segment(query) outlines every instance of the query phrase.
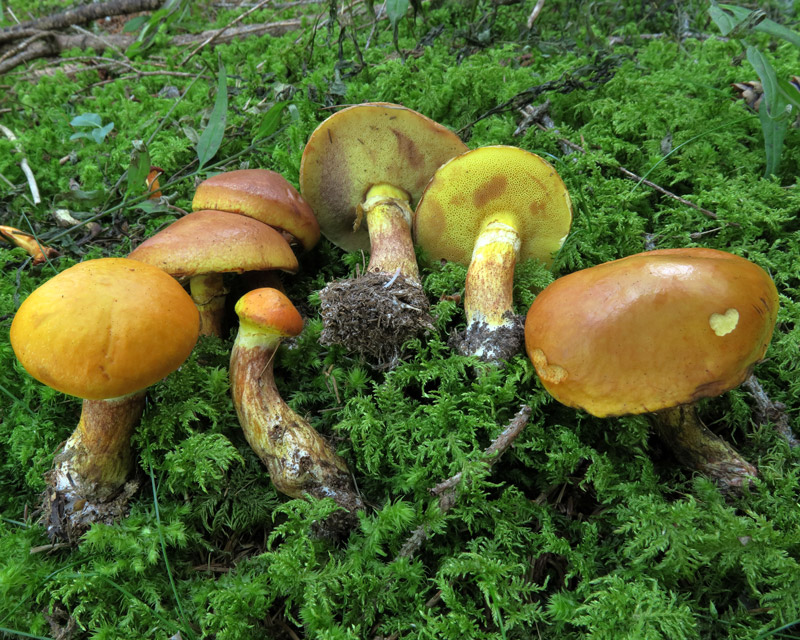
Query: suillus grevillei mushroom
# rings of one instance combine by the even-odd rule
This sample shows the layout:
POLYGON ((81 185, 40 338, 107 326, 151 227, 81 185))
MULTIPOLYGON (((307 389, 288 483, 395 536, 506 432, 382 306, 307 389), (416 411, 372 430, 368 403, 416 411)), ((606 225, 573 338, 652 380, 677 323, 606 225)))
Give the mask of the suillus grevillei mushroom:
POLYGON ((320 292, 321 310, 324 326, 320 341, 326 344, 342 344, 350 351, 364 355, 373 365, 388 367, 398 354, 403 342, 430 327, 429 304, 422 290, 411 234, 412 209, 430 178, 440 165, 468 149, 457 135, 427 117, 400 105, 384 103, 368 103, 345 108, 322 122, 309 138, 303 154, 300 171, 301 194, 314 210, 325 238, 346 251, 370 251, 366 272, 357 278, 333 283, 320 292))
POLYGON ((196 189, 192 204, 193 210, 217 210, 247 216, 289 234, 305 251, 313 248, 320 239, 320 228, 314 213, 309 205, 291 184, 279 173, 265 169, 242 169, 217 174, 201 182, 196 189))
POLYGON ((234 405, 246 439, 267 468, 272 481, 278 490, 291 497, 300 497, 307 494, 317 498, 331 498, 345 510, 333 516, 325 526, 330 537, 346 536, 353 523, 354 513, 363 508, 362 500, 354 489, 346 463, 323 437, 304 419, 293 411, 282 398, 274 381, 273 362, 282 338, 299 335, 303 327, 302 317, 291 302, 283 293, 271 288, 260 288, 247 293, 236 303, 236 312, 240 320, 239 330, 232 349, 230 368, 231 387, 234 405))
POLYGON ((776 320, 779 300, 774 282, 760 266, 732 254, 710 248, 652 250, 579 271, 556 280, 539 294, 528 312, 525 328, 527 352, 546 390, 559 402, 604 417, 649 413, 659 435, 681 462, 713 479, 724 492, 739 488, 758 472, 728 444, 705 427, 698 417, 694 404, 699 399, 717 396, 741 384, 767 350, 776 320))
POLYGON ((222 336, 226 290, 222 274, 277 269, 290 272, 297 272, 298 262, 289 244, 279 232, 267 225, 246 216, 220 211, 202 210, 187 214, 145 241, 130 253, 129 257, 158 267, 175 278, 188 279, 191 295, 200 312, 200 335, 222 336))
POLYGON ((458 347, 463 355, 473 355, 491 363, 508 359, 523 348, 523 321, 513 310, 513 280, 517 261, 535 259, 549 265, 566 238, 572 223, 572 205, 567 189, 555 169, 541 157, 519 148, 508 146, 489 146, 469 151, 449 161, 437 170, 419 201, 414 217, 414 238, 430 258, 450 260, 468 266, 465 287, 466 332, 458 347))
POLYGON ((79 424, 55 459, 53 470, 49 473, 45 512, 50 537, 75 539, 92 521, 115 519, 125 508, 117 498, 130 474, 133 464, 129 437, 140 418, 145 404, 145 389, 178 368, 190 354, 198 338, 199 316, 192 299, 175 280, 156 267, 125 258, 108 258, 85 261, 65 270, 40 286, 23 302, 13 320, 10 333, 12 347, 19 361, 31 376, 56 390, 84 399, 79 424))

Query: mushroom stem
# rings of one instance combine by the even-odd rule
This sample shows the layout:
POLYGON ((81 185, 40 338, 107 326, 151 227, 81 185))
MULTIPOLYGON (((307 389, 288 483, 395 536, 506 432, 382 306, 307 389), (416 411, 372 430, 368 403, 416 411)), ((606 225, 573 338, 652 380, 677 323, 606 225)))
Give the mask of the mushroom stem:
POLYGON ((65 444, 62 452, 56 455, 50 483, 58 491, 91 501, 105 501, 112 497, 124 484, 132 468, 132 456, 130 446, 130 437, 142 414, 145 402, 145 391, 140 391, 120 397, 104 400, 83 400, 81 416, 77 427, 65 444))
POLYGON ((666 409, 652 414, 652 420, 659 436, 672 450, 676 457, 685 465, 714 480, 724 493, 739 490, 758 474, 756 467, 744 460, 736 450, 708 429, 700 420, 694 404, 689 404, 666 409))
POLYGON ((487 361, 503 360, 512 355, 521 348, 523 334, 521 320, 513 313, 513 283, 516 260, 521 244, 518 233, 513 226, 495 218, 486 224, 475 243, 471 260, 467 273, 465 287, 465 309, 467 325, 462 351, 466 355, 475 355, 487 361), (499 333, 515 344, 500 344, 499 333))
POLYGON ((265 465, 276 488, 290 497, 300 497, 307 493, 318 498, 329 497, 350 512, 363 508, 363 503, 353 488, 346 464, 325 439, 306 421, 294 412, 282 399, 274 382, 272 361, 280 342, 280 336, 252 329, 243 321, 233 347, 230 369, 232 394, 238 417, 247 441, 265 465))
POLYGON ((220 273, 212 273, 193 276, 190 280, 190 288, 191 296, 197 306, 200 316, 200 326, 199 335, 208 335, 221 337, 224 318, 225 297, 227 292, 224 286, 223 277, 220 273))
POLYGON ((400 274, 419 285, 420 281, 418 267, 411 234, 412 213, 409 202, 409 195, 401 189, 385 184, 373 186, 369 191, 362 206, 363 214, 366 220, 370 241, 370 259, 367 271, 377 273, 395 273, 399 267, 400 274))

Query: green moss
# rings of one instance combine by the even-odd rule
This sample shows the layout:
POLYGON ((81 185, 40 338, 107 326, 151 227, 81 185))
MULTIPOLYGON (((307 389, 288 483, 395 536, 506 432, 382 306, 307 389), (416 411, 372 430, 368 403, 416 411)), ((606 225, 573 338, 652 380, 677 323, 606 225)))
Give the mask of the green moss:
MULTIPOLYGON (((188 210, 197 176, 194 138, 209 124, 218 58, 228 69, 229 106, 225 138, 208 172, 245 166, 275 169, 297 186, 302 150, 311 131, 340 104, 380 100, 403 103, 460 132, 471 146, 511 143, 541 154, 553 163, 570 190, 575 207, 574 226, 550 272, 534 262, 517 265, 514 293, 519 314, 554 277, 644 250, 648 239, 658 247, 704 246, 732 251, 767 268, 778 286, 782 306, 772 346, 755 371, 771 398, 784 404, 792 425, 800 412, 800 227, 797 222, 798 129, 790 127, 778 177, 765 181, 760 124, 731 93, 729 83, 755 79, 747 64, 736 65, 739 46, 713 37, 680 41, 674 34, 683 12, 697 31, 708 30, 705 3, 547 3, 531 32, 522 27, 531 7, 478 2, 426 8, 425 18, 399 24, 400 60, 382 21, 366 47, 371 26, 356 19, 361 62, 347 27, 338 56, 339 25, 328 43, 326 28, 252 38, 202 51, 178 70, 187 50, 168 45, 169 32, 132 61, 140 70, 190 72, 197 78, 157 75, 102 81, 97 71, 4 77, 0 105, 35 173, 45 202, 34 207, 12 143, 0 139, 0 187, 0 217, 63 250, 51 265, 32 266, 23 252, 0 245, 0 552, 0 628, 53 637, 72 617, 77 638, 215 638, 233 640, 261 637, 352 638, 754 638, 800 619, 800 515, 797 509, 800 452, 790 449, 770 425, 755 425, 750 397, 741 389, 701 404, 702 419, 760 467, 760 477, 742 497, 725 499, 711 484, 682 470, 640 417, 600 420, 560 405, 546 394, 523 353, 499 370, 453 354, 446 341, 463 323, 464 266, 421 263, 425 290, 433 304, 435 330, 407 345, 407 356, 391 373, 380 373, 336 347, 320 346, 317 290, 329 280, 354 274, 367 257, 342 252, 325 240, 301 257, 301 273, 283 278, 289 295, 308 318, 303 335, 280 348, 274 366, 282 397, 332 441, 349 466, 368 506, 351 537, 337 545, 313 536, 314 524, 336 508, 332 501, 289 500, 278 494, 242 436, 229 396, 227 369, 231 340, 204 339, 181 369, 149 389, 146 413, 134 437, 140 486, 128 517, 113 526, 94 525, 78 548, 29 552, 47 541, 34 513, 54 452, 76 425, 81 403, 39 385, 17 365, 6 336, 18 304, 41 282, 80 259, 124 253, 181 213, 166 206, 144 210, 123 199, 133 140, 146 140, 152 162, 166 170, 161 186, 170 204, 188 210), (505 456, 489 470, 483 452, 524 402, 533 408, 529 424, 505 456), (72 117, 95 112, 115 127, 104 143, 70 139, 72 117), (516 107, 546 99, 557 131, 531 127, 514 137, 522 117, 516 107), (98 236, 56 228, 50 212, 60 205, 101 224, 98 236), (276 135, 251 147, 265 113, 278 100, 289 100, 276 135), (459 471, 463 476, 453 508, 443 512, 429 489, 459 471), (716 219, 623 176, 621 166, 714 213, 716 219), (421 525, 430 535, 411 559, 397 557, 410 534, 421 525), (181 99, 158 97, 167 84, 187 92, 181 99), (526 90, 529 99, 485 115, 526 90), (562 136, 585 149, 566 154, 562 136), (665 33, 664 38, 639 39, 640 33, 665 33), (599 67, 608 73, 598 80, 587 73, 599 67), (611 48, 611 35, 627 38, 611 48), (436 27, 439 35, 419 44, 436 27)), ((226 25, 240 11, 191 2, 170 33, 226 25)), ((799 51, 760 39, 781 77, 797 70, 799 51)), ((294 15, 264 8, 247 19, 255 23, 294 15)), ((771 18, 791 24, 777 2, 767 7, 771 18)), ((43 2, 30 9, 45 12, 62 3, 43 2)), ((241 285, 231 276, 232 302, 241 285)))

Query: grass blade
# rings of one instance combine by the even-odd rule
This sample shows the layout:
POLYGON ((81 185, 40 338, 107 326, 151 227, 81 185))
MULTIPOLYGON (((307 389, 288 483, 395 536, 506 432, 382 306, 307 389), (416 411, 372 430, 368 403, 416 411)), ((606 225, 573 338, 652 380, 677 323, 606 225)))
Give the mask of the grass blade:
POLYGON ((227 91, 226 70, 224 65, 220 60, 217 92, 215 103, 206 128, 201 135, 197 147, 199 169, 203 168, 208 161, 212 159, 217 152, 223 140, 227 116, 227 91))

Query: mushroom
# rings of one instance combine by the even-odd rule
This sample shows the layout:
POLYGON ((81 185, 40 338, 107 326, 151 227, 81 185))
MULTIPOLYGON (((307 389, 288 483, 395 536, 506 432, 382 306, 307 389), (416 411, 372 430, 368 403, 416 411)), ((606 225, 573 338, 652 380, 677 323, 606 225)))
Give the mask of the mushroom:
POLYGON ((714 479, 724 492, 741 486, 758 472, 729 445, 705 427, 697 415, 694 403, 703 398, 717 396, 741 384, 763 356, 770 341, 778 310, 778 295, 774 284, 764 269, 745 259, 722 251, 697 248, 650 251, 582 270, 558 279, 539 294, 528 312, 525 328, 527 352, 545 388, 557 401, 599 417, 649 413, 659 435, 684 464, 714 479))
POLYGON ((311 208, 292 185, 281 174, 265 169, 248 169, 219 173, 200 183, 197 188, 192 203, 193 210, 215 210, 244 215, 285 232, 298 241, 305 251, 315 246, 320 236, 320 228, 311 208))
POLYGON ((428 301, 422 290, 411 234, 412 208, 439 165, 468 149, 454 133, 419 113, 396 104, 368 103, 343 109, 322 122, 309 138, 303 154, 300 171, 301 192, 316 214, 323 234, 334 244, 347 251, 371 251, 365 275, 354 279, 330 284, 320 292, 321 310, 324 326, 320 341, 326 344, 341 344, 380 365, 388 365, 396 356, 403 342, 431 326, 428 301))
POLYGON ((416 210, 414 222, 414 238, 432 259, 447 259, 468 266, 465 287, 465 309, 467 324, 464 338, 458 346, 463 355, 473 355, 490 362, 504 361, 522 349, 523 322, 513 311, 513 281, 515 265, 518 260, 536 259, 548 265, 565 240, 572 222, 572 206, 566 187, 553 167, 537 155, 515 147, 505 146, 489 146, 467 152, 453 159, 437 170, 422 196, 416 210))
POLYGON ((156 266, 176 278, 189 278, 190 292, 200 312, 200 334, 221 336, 226 292, 222 274, 274 269, 295 272, 298 268, 298 262, 289 245, 279 232, 269 226, 251 218, 233 213, 203 210, 188 214, 145 241, 131 253, 128 257, 156 266))
POLYGON ((364 507, 361 499, 354 489, 346 463, 308 422, 294 412, 281 397, 273 378, 273 361, 282 338, 299 335, 303 327, 302 318, 291 302, 283 293, 271 288, 261 288, 246 293, 237 303, 235 308, 240 324, 231 355, 230 375, 233 400, 242 429, 249 444, 265 465, 276 488, 292 498, 309 494, 317 498, 331 497, 347 512, 327 524, 342 533, 350 528, 354 512, 364 507))
POLYGON ((156 267, 125 258, 108 258, 85 261, 65 270, 40 286, 22 303, 10 327, 11 346, 24 368, 37 380, 59 391, 84 399, 79 424, 56 458, 47 482, 51 487, 45 505, 49 536, 72 538, 97 519, 112 519, 123 512, 124 504, 111 504, 126 482, 132 467, 130 436, 143 411, 146 388, 174 371, 189 355, 198 337, 199 315, 191 299, 177 282, 156 267))

